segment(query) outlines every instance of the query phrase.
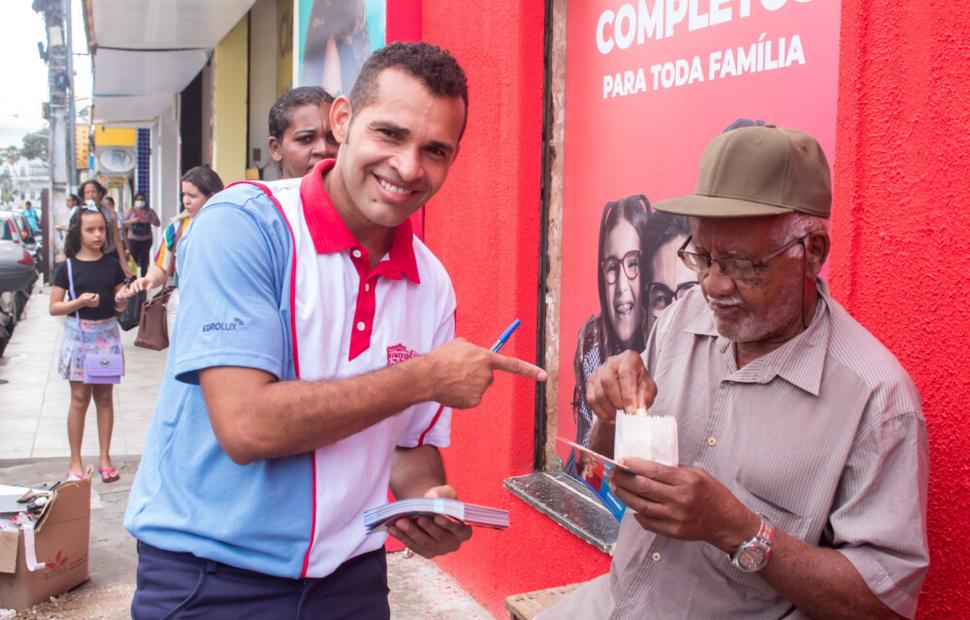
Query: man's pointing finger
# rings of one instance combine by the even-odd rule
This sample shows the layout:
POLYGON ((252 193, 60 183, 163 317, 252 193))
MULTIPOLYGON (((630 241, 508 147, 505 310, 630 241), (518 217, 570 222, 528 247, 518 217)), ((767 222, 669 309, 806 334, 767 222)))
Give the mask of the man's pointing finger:
POLYGON ((495 353, 491 353, 492 368, 519 375, 538 381, 545 381, 547 377, 546 371, 539 367, 524 361, 517 358, 505 356, 495 353))

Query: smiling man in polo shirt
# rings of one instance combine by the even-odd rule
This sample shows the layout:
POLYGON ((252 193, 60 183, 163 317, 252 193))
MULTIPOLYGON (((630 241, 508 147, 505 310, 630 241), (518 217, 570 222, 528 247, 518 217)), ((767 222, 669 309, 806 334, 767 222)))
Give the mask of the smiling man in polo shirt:
MULTIPOLYGON (((407 218, 437 192, 457 154, 468 111, 465 74, 450 54, 428 43, 398 43, 377 51, 365 64, 350 97, 333 102, 333 132, 342 145, 336 159, 320 161, 308 176, 263 185, 239 183, 212 197, 182 241, 178 258, 183 296, 164 381, 126 515, 125 526, 139 541, 138 587, 132 605, 133 617, 388 618, 384 535, 365 533, 362 512, 384 502, 388 483, 397 497, 456 497, 455 489, 447 485, 438 448, 449 444, 451 407, 466 408, 477 405, 497 369, 544 381, 545 371, 520 360, 501 356, 454 337, 455 296, 445 269, 412 232, 407 218)), ((390 531, 417 552, 428 557, 456 550, 472 532, 445 519, 399 520, 390 531)))

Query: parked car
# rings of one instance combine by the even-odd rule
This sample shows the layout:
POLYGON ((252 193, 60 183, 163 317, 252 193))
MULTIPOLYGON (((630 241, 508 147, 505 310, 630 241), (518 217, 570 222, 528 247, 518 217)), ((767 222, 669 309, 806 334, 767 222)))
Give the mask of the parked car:
POLYGON ((22 314, 34 282, 37 278, 33 260, 22 244, 10 241, 0 240, 0 354, 1 356, 17 322, 22 314))
POLYGON ((8 211, 0 211, 0 240, 9 240, 23 245, 33 259, 36 271, 40 274, 44 272, 43 257, 40 237, 33 234, 26 217, 19 213, 8 211))

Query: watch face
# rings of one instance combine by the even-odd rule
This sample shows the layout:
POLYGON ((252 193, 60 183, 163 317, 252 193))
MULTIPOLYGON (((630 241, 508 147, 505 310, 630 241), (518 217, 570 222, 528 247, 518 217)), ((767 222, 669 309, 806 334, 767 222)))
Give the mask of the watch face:
POLYGON ((737 564, 743 571, 750 572, 754 572, 759 570, 764 566, 766 558, 764 548, 760 545, 756 543, 745 546, 739 552, 737 558, 737 564))

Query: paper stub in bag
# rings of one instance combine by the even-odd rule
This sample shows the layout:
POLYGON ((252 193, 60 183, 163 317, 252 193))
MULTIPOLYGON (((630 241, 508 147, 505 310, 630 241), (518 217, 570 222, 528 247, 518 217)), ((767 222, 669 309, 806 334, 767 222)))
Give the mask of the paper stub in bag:
POLYGON ((673 416, 643 415, 643 414, 631 415, 617 410, 615 433, 614 458, 618 461, 625 457, 633 457, 646 459, 670 466, 679 465, 677 421, 673 416))

